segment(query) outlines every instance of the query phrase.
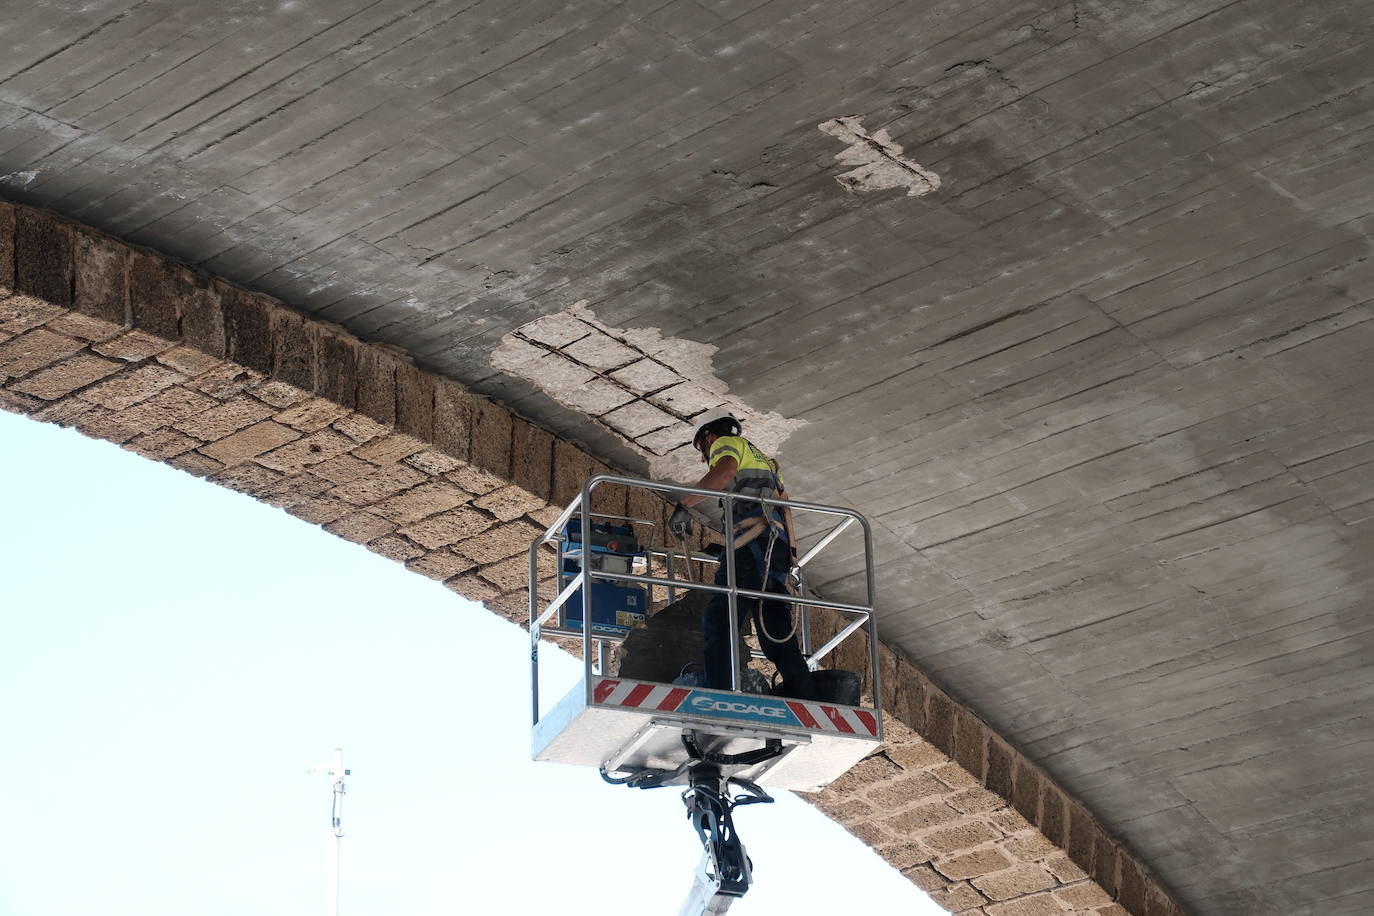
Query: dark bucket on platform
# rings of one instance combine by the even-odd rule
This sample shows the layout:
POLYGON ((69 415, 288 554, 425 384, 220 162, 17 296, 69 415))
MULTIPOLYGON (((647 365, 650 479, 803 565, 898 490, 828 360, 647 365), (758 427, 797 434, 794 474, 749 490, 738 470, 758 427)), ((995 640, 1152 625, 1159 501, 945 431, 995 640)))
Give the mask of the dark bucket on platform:
POLYGON ((859 674, 850 671, 835 669, 822 669, 813 672, 813 684, 819 701, 849 706, 859 706, 862 680, 859 674))

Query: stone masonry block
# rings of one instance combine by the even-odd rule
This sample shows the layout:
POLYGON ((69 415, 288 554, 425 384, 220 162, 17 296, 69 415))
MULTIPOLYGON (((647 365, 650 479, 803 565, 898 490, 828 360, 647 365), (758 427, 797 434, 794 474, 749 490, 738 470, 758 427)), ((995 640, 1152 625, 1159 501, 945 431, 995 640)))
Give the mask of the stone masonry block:
POLYGON ((215 406, 175 422, 175 428, 208 442, 216 441, 272 416, 274 412, 272 408, 247 395, 240 394, 224 402, 215 402, 207 398, 207 402, 215 406))
POLYGON ((270 375, 272 370, 273 344, 270 327, 270 317, 275 305, 268 297, 247 292, 225 282, 218 282, 215 287, 219 295, 225 327, 227 357, 234 362, 264 375, 270 375))
POLYGON ((402 533, 419 544, 431 550, 449 546, 483 531, 490 527, 492 522, 485 514, 467 507, 459 507, 432 517, 402 530, 402 533))
POLYGON ((1145 916, 1184 916, 1180 907, 1165 894, 1163 890, 1149 881, 1146 888, 1146 903, 1145 916))
POLYGON ((78 231, 74 246, 74 305, 82 313, 125 327, 131 326, 129 296, 129 278, 132 255, 127 247, 97 234, 78 231))
POLYGON ((989 813, 986 817, 987 821, 1006 835, 1011 836, 1023 834, 1036 829, 1029 821, 1011 807, 1007 807, 989 813))
POLYGON ((431 441, 434 435, 436 390, 434 376, 413 366, 402 363, 396 367, 396 399, 397 411, 396 428, 400 432, 431 441))
POLYGON ((1034 825, 1038 823, 1041 782, 1038 771, 1024 759, 1018 758, 1015 765, 1015 781, 1011 800, 1016 810, 1034 825))
POLYGON ((0 380, 21 376, 70 356, 84 349, 84 342, 41 328, 36 328, 0 344, 0 380))
POLYGON ((444 582, 445 586, 462 597, 475 602, 485 602, 496 598, 501 594, 500 590, 489 582, 483 579, 476 572, 469 572, 452 577, 444 582))
POLYGON ((955 707, 949 698, 940 693, 929 692, 927 703, 925 736, 930 743, 947 755, 953 757, 953 746, 955 707))
POLYGON ((326 495, 304 500, 289 507, 286 511, 290 514, 311 524, 324 525, 334 521, 346 515, 354 509, 350 504, 326 495))
POLYGON ((197 439, 172 430, 165 429, 139 436, 123 445, 124 448, 151 459, 161 461, 187 452, 201 444, 197 439))
POLYGON ((920 805, 902 812, 887 821, 893 832, 900 836, 920 834, 959 819, 962 815, 942 802, 935 802, 920 805))
POLYGON ((407 569, 431 579, 442 581, 472 569, 476 566, 472 561, 449 550, 430 551, 423 556, 407 561, 406 565, 407 569))
MULTIPOLYGON (((466 539, 453 545, 453 550, 480 565, 489 565, 517 555, 525 560, 532 541, 541 531, 523 520, 494 527, 477 537, 466 539)), ((520 585, 526 582, 522 577, 520 585)), ((524 573, 527 579, 527 568, 524 573)))
POLYGON ((73 311, 68 311, 46 323, 49 329, 60 334, 99 344, 120 335, 124 330, 121 326, 73 311))
POLYGON ((64 396, 75 390, 94 383, 118 371, 124 364, 90 354, 81 354, 44 369, 25 379, 10 386, 13 390, 48 400, 53 400, 64 396))
POLYGON ((357 457, 380 466, 389 466, 425 449, 425 443, 412 437, 401 434, 390 434, 370 441, 355 448, 353 454, 357 457))
POLYGON ((990 905, 985 908, 986 916, 1058 916, 1065 910, 1051 894, 1038 894, 1032 896, 990 905))
POLYGON ((359 366, 359 354, 364 345, 341 328, 331 325, 319 324, 316 333, 316 340, 318 360, 316 376, 316 390, 319 395, 350 410, 356 409, 359 366))
MULTIPOLYGON (((309 433, 320 431, 348 413, 347 410, 325 399, 312 397, 283 411, 276 416, 277 421, 300 431, 309 433)), ((254 396, 261 399, 262 392, 261 388, 254 392, 254 396)))
POLYGON ((358 352, 357 359, 356 410, 368 418, 388 426, 394 426, 396 419, 396 362, 392 357, 372 348, 365 348, 358 352))
POLYGON ((69 225, 48 214, 23 207, 17 208, 14 237, 14 288, 17 292, 34 296, 53 304, 66 307, 73 304, 73 231, 69 225))
POLYGON ((512 463, 512 449, 513 417, 504 408, 487 399, 476 399, 474 403, 474 418, 471 462, 480 469, 504 479, 509 479, 512 463))
POLYGON ((213 482, 232 490, 251 495, 255 495, 278 481, 283 476, 278 472, 250 462, 227 468, 212 477, 213 482))
POLYGON ((969 884, 961 882, 941 889, 930 892, 930 899, 950 912, 956 913, 981 906, 987 902, 983 895, 969 884))
POLYGON ((365 544, 372 540, 391 534, 398 527, 393 523, 367 510, 352 512, 324 525, 324 530, 353 543, 365 544))
POLYGON ((587 478, 591 476, 594 462, 584 451, 559 438, 554 445, 554 462, 553 469, 552 502, 560 507, 565 506, 576 497, 587 478))
POLYGON ((191 451, 165 461, 168 465, 197 477, 208 477, 223 469, 223 465, 219 462, 204 456, 197 452, 191 451))
POLYGON ((1090 881, 1084 881, 1073 885, 1059 888, 1053 891, 1053 895, 1071 908, 1085 910, 1107 905, 1113 902, 1111 898, 1100 886, 1090 881))
POLYGON ((919 739, 911 742, 891 746, 888 750, 888 755, 900 768, 908 771, 929 769, 947 763, 949 759, 930 743, 919 739))
POLYGON ((1000 850, 994 847, 986 847, 975 851, 935 862, 934 867, 942 874, 953 881, 974 878, 1003 870, 1012 864, 1009 858, 1000 850))
POLYGON ((1133 914, 1145 913, 1146 899, 1146 880, 1142 874, 1138 865, 1129 857, 1121 856, 1119 863, 1120 882, 1116 895, 1117 902, 1133 914))
POLYGON ((197 377, 213 369, 227 365, 225 361, 215 358, 191 348, 178 345, 157 354, 155 358, 160 363, 191 378, 197 377))
POLYGON ((1000 901, 1035 893, 1055 886, 1057 882, 1051 874, 1041 866, 1034 864, 1024 864, 984 874, 972 878, 972 884, 993 900, 1000 901))
POLYGON ((244 391, 253 389, 263 381, 263 376, 255 371, 227 362, 215 367, 192 380, 190 386, 220 400, 227 399, 244 391))
POLYGON ((299 314, 283 307, 272 309, 269 319, 269 329, 272 339, 272 368, 269 375, 273 378, 295 386, 305 391, 315 391, 316 336, 312 322, 299 314))
MULTIPOLYGON (((591 500, 593 511, 610 515, 625 516, 627 507, 629 491, 627 487, 618 484, 600 483, 592 493, 591 500)), ((614 474, 613 470, 603 463, 593 462, 591 470, 593 475, 614 474)))
POLYGON ((528 561, 526 556, 522 554, 481 569, 479 574, 505 592, 520 591, 522 595, 527 592, 528 580, 528 561))
POLYGON ((962 767, 955 763, 951 762, 933 768, 931 772, 939 779, 952 789, 960 791, 971 788, 979 787, 978 781, 962 767))
POLYGON ((396 535, 388 535, 369 542, 366 546, 368 550, 397 562, 404 562, 421 557, 425 554, 425 550, 404 538, 396 535))
POLYGON ((988 789, 1003 798, 1011 800, 1013 791, 1013 755, 1009 748, 996 739, 991 739, 987 751, 987 765, 984 777, 984 783, 988 789))
POLYGON ((491 492, 496 489, 502 488, 507 483, 503 479, 470 464, 464 464, 444 475, 444 479, 476 496, 491 492))
POLYGON ((203 454, 230 466, 243 462, 299 438, 300 433, 267 419, 198 450, 203 454))
POLYGON ((351 440, 331 429, 324 429, 268 452, 258 458, 259 462, 267 466, 290 472, 314 465, 346 453, 353 445, 351 440))
MULTIPOLYGON (((154 431, 201 412, 218 403, 207 396, 180 386, 173 386, 125 410, 109 414, 106 423, 111 434, 118 430, 122 435, 107 436, 116 442, 135 434, 154 431)), ((188 432, 191 436, 196 436, 196 432, 188 432)))
POLYGON ((1005 841, 1002 846, 1012 857, 1021 862, 1033 862, 1043 859, 1058 852, 1059 848, 1038 832, 1031 832, 1005 841))
POLYGON ((941 782, 928 774, 919 772, 910 776, 885 780, 870 789, 866 797, 889 810, 895 810, 920 801, 940 800, 951 791, 941 782))
POLYGON ((966 709, 960 708, 956 717, 955 752, 955 760, 973 777, 981 781, 986 771, 986 748, 988 741, 988 733, 985 725, 966 709))
POLYGON ((411 524, 433 515, 450 510, 465 503, 469 497, 463 490, 443 481, 428 481, 389 498, 371 507, 374 512, 399 524, 411 524))
POLYGON ((891 866, 900 870, 927 863, 930 858, 930 853, 922 844, 913 842, 900 842, 881 846, 875 849, 879 856, 891 866))
POLYGON ((1040 809, 1040 827, 1042 832, 1051 843, 1061 847, 1067 841, 1065 799, 1056 786, 1046 781, 1041 790, 1040 809))
POLYGON ((0 200, 0 297, 11 294, 14 288, 15 266, 14 248, 16 217, 16 206, 0 200))
POLYGON ((871 847, 890 843, 893 839, 893 835, 881 824, 869 821, 843 824, 845 830, 865 844, 871 847))
POLYGON ((285 476, 259 494, 259 499, 268 504, 278 508, 288 508, 306 500, 320 496, 333 485, 328 481, 309 473, 302 473, 285 476))
POLYGON ((186 268, 181 268, 174 274, 180 295, 180 327, 184 343, 210 356, 221 357, 226 356, 226 336, 219 287, 186 268))
POLYGON ((923 843, 935 853, 941 855, 949 855, 974 848, 984 843, 1002 838, 1000 832, 980 820, 970 820, 930 832, 924 836, 923 843))
MULTIPOLYGON (((69 313, 66 309, 31 296, 23 295, 14 295, 0 301, 0 329, 13 335, 20 334, 52 322, 69 313)), ((57 328, 48 328, 58 333, 66 333, 57 328)))
POLYGON ((448 380, 438 379, 435 386, 434 445, 453 458, 466 462, 470 460, 474 417, 474 399, 466 389, 448 380))
POLYGON ((1092 877, 1108 894, 1116 894, 1120 887, 1121 863, 1128 858, 1107 835, 1099 830, 1094 841, 1093 861, 1089 870, 1092 877))
POLYGON ((949 881, 926 865, 919 865, 902 869, 902 874, 923 891, 929 893, 947 886, 949 881))
POLYGON ((129 295, 133 326, 169 341, 176 342, 180 340, 180 304, 187 291, 187 285, 181 275, 183 268, 155 254, 139 252, 133 254, 129 271, 130 282, 129 295))
POLYGON ((67 429, 72 426, 79 420, 94 411, 109 417, 110 412, 75 398, 60 399, 50 403, 29 396, 12 393, 16 398, 24 398, 34 403, 34 409, 30 415, 38 422, 51 423, 67 429))
POLYGON ((995 793, 985 789, 973 788, 960 792, 945 800, 951 806, 966 814, 982 814, 994 811, 1005 806, 1007 802, 995 793))
POLYGON ((1072 860, 1091 874, 1093 870, 1093 863, 1096 841, 1099 831, 1088 812, 1075 802, 1069 802, 1067 806, 1068 812, 1068 841, 1064 848, 1072 860))
POLYGON ((9 390, 0 389, 0 408, 9 412, 24 415, 34 415, 42 410, 46 403, 40 399, 9 390))
POLYGON ((516 417, 513 422, 513 459, 512 482, 541 501, 547 502, 552 492, 553 448, 554 438, 552 434, 516 417))
POLYGON ((140 330, 132 330, 115 338, 95 344, 91 349, 100 354, 129 362, 141 362, 171 348, 172 344, 162 338, 140 330))
POLYGON ((904 771, 884 750, 867 756, 835 780, 827 790, 827 794, 844 795, 857 794, 882 781, 897 777, 904 771))
POLYGON ((393 464, 370 472, 351 481, 337 486, 330 494, 335 497, 356 506, 370 506, 428 480, 427 476, 405 465, 393 464))
POLYGON ((1081 880, 1087 877, 1086 873, 1064 855, 1056 855, 1046 860, 1042 865, 1062 883, 1066 884, 1081 880))
POLYGON ((183 376, 159 365, 149 365, 123 372, 114 377, 81 393, 82 399, 117 411, 131 406, 183 381, 183 376))
MULTIPOLYGON (((292 408, 311 398, 310 392, 290 383, 275 379, 267 379, 253 389, 253 396, 278 409, 292 408)), ((340 409, 335 415, 342 416, 348 412, 340 409)))
POLYGON ((495 515, 499 521, 506 522, 518 518, 545 505, 545 501, 518 486, 511 485, 499 488, 474 500, 474 505, 495 515))
POLYGON ((449 456, 442 452, 431 449, 404 458, 405 463, 426 474, 433 476, 439 476, 458 469, 463 466, 462 462, 449 456))
POLYGON ((874 816, 877 810, 874 805, 863 799, 847 797, 832 799, 827 795, 819 795, 815 801, 815 805, 829 817, 841 824, 866 820, 874 816))
POLYGON ((361 460, 350 454, 344 454, 328 460, 317 465, 312 468, 312 473, 330 481, 337 485, 349 483, 377 471, 376 465, 361 460))
POLYGON ((359 444, 368 443, 387 434, 388 428, 359 413, 353 412, 342 417, 333 424, 333 428, 346 435, 359 444))

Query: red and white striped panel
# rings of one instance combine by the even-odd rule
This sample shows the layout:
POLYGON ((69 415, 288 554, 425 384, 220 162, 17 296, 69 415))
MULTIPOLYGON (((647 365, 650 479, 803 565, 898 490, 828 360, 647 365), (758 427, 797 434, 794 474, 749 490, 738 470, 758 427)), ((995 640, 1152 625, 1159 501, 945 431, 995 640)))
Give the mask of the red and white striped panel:
POLYGON ((878 733, 876 717, 870 712, 865 710, 827 705, 816 702, 795 700, 787 700, 786 703, 806 728, 819 731, 864 737, 876 737, 878 733))
POLYGON ((689 688, 667 685, 620 681, 615 679, 601 679, 594 688, 594 699, 597 704, 664 711, 675 711, 691 692, 689 688))

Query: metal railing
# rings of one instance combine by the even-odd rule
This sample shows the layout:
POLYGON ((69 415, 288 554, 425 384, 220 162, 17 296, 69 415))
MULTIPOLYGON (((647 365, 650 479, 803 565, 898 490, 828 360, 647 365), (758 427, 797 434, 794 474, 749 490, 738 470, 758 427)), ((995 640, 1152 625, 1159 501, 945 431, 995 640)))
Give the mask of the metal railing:
MULTIPOLYGON (((657 483, 612 475, 595 475, 584 484, 580 493, 532 543, 529 552, 529 613, 531 648, 532 715, 534 724, 539 723, 539 641, 543 635, 581 636, 583 643, 584 684, 590 692, 593 676, 605 673, 609 646, 616 641, 593 632, 592 587, 593 580, 667 587, 670 601, 678 588, 726 595, 729 629, 731 690, 740 690, 739 599, 744 597, 801 606, 801 649, 811 671, 849 636, 863 629, 868 640, 869 670, 875 716, 881 713, 877 639, 874 616, 875 588, 871 526, 863 516, 850 509, 794 500, 748 496, 675 484, 657 483), (745 502, 837 517, 841 520, 791 566, 795 575, 856 521, 862 527, 866 591, 864 604, 825 600, 811 596, 743 588, 736 582, 734 524, 723 524, 723 550, 719 557, 650 546, 644 551, 651 564, 644 574, 623 573, 594 569, 591 560, 592 519, 606 518, 655 527, 651 521, 592 512, 591 497, 598 486, 615 485, 647 490, 659 496, 697 495, 722 501, 724 519, 735 520, 734 504, 745 502), (565 585, 541 612, 539 608, 539 550, 546 545, 557 545, 558 563, 554 582, 563 582, 564 529, 575 514, 580 518, 581 555, 579 572, 565 585), (853 618, 817 650, 811 652, 808 609, 814 607, 836 611, 853 618), (672 561, 678 556, 689 562, 725 563, 725 585, 672 577, 672 561), (581 629, 546 625, 580 588, 583 608, 581 629), (653 557, 664 557, 668 576, 650 575, 653 557)), ((750 655, 763 657, 756 649, 750 655)))

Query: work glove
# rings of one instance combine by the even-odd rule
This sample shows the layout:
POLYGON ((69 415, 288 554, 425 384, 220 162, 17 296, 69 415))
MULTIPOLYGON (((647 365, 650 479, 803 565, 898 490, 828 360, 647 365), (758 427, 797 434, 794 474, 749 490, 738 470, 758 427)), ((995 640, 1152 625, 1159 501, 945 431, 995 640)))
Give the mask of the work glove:
POLYGON ((686 507, 678 504, 670 517, 668 524, 668 531, 679 540, 684 540, 693 533, 693 525, 691 515, 686 507))

